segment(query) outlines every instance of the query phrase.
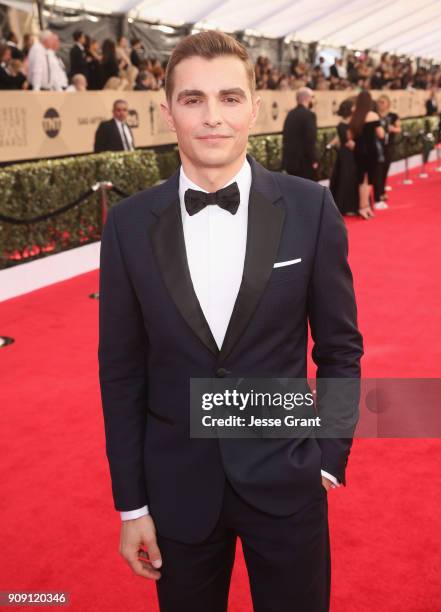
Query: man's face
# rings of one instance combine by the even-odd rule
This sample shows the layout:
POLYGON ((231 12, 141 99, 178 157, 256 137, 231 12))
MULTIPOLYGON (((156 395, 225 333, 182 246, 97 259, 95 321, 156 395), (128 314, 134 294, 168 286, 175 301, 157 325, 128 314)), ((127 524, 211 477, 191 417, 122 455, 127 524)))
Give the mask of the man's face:
POLYGON ((119 103, 114 106, 113 111, 113 117, 118 120, 124 123, 127 119, 128 112, 128 108, 127 104, 123 103, 119 103))
POLYGON ((192 164, 201 167, 221 167, 228 166, 243 155, 247 147, 249 131, 256 121, 261 99, 252 96, 244 63, 236 56, 222 56, 209 60, 199 57, 188 58, 179 63, 174 70, 174 85, 171 100, 160 107, 171 130, 176 131, 181 157, 189 159, 192 164))
POLYGON ((385 100, 381 98, 377 100, 377 105, 380 112, 385 112, 387 109, 388 111, 388 102, 385 100))

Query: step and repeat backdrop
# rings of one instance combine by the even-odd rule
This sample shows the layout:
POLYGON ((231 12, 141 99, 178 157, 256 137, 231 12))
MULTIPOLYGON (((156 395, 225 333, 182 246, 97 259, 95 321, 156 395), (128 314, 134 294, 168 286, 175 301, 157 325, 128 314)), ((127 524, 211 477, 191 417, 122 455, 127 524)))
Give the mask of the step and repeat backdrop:
MULTIPOLYGON (((98 125, 102 120, 110 119, 113 101, 117 99, 125 99, 129 105, 128 123, 132 127, 137 148, 176 143, 175 134, 169 130, 162 118, 159 105, 164 101, 164 92, 100 91, 96 92, 2 92, 0 110, 0 162, 27 160, 88 153, 93 151, 94 136, 98 125)), ((259 91, 262 103, 258 121, 252 134, 265 134, 281 132, 287 112, 295 106, 295 91, 259 91)), ((403 118, 425 115, 425 102, 429 95, 428 91, 371 91, 374 98, 386 92, 391 100, 393 110, 403 118)), ((315 92, 315 108, 319 127, 335 126, 339 121, 337 111, 341 101, 351 96, 351 91, 332 92, 315 92)), ((441 94, 437 102, 441 108, 441 94)))

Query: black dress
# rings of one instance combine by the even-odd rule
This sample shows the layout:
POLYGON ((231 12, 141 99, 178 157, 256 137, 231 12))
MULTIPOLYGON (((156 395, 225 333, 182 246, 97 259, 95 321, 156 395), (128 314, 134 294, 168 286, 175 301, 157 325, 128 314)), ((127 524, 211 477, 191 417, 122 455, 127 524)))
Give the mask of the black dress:
POLYGON ((353 213, 357 213, 359 206, 359 195, 357 175, 357 169, 354 156, 354 152, 345 146, 348 139, 348 135, 349 125, 341 121, 337 127, 337 132, 340 145, 330 181, 330 189, 337 206, 342 214, 353 213))
POLYGON ((112 58, 106 62, 101 62, 99 70, 99 85, 100 89, 103 89, 107 82, 110 78, 119 76, 119 68, 116 59, 112 58))
POLYGON ((102 88, 102 80, 100 63, 98 59, 91 54, 87 52, 88 76, 87 74, 88 86, 88 90, 98 90, 102 88))
POLYGON ((382 161, 383 155, 382 146, 376 134, 376 128, 381 125, 379 120, 364 122, 362 133, 355 138, 355 147, 354 154, 357 167, 358 184, 363 183, 365 174, 368 174, 368 184, 375 185, 378 180, 378 163, 382 161))
MULTIPOLYGON (((380 117, 380 123, 385 132, 385 137, 383 141, 384 162, 380 164, 380 168, 378 184, 378 191, 381 198, 385 193, 386 182, 392 160, 395 137, 395 133, 389 133, 388 129, 391 125, 395 126, 400 117, 395 112, 390 112, 384 117, 380 117)), ((376 201, 380 198, 376 196, 376 201)))

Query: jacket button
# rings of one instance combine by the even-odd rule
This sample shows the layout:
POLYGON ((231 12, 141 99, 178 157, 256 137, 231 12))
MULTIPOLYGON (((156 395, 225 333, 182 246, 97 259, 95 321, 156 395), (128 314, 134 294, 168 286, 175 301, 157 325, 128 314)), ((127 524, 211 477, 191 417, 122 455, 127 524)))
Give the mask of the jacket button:
POLYGON ((216 371, 216 377, 220 377, 221 378, 227 376, 227 374, 230 372, 224 368, 218 368, 216 371))

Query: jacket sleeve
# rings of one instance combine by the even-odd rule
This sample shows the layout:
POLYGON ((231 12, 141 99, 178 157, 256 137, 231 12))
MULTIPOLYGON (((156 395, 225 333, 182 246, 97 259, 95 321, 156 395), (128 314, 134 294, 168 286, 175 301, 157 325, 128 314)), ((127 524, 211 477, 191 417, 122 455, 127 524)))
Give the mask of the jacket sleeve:
POLYGON ((94 152, 97 153, 107 151, 108 149, 106 145, 106 140, 105 125, 102 121, 98 127, 95 134, 94 148, 94 152))
POLYGON ((317 130, 316 115, 312 112, 308 114, 307 121, 305 121, 304 132, 304 143, 305 157, 311 164, 317 161, 316 147, 317 135, 317 130))
MULTIPOLYGON (((320 389, 320 379, 346 379, 342 382, 334 383, 338 394, 329 392, 322 399, 318 391, 318 401, 324 413, 329 417, 347 416, 349 411, 351 417, 358 415, 358 399, 360 371, 360 360, 363 354, 363 341, 357 325, 357 313, 352 276, 347 257, 348 253, 348 245, 346 227, 328 188, 323 188, 323 196, 320 225, 316 246, 315 257, 308 295, 308 314, 314 346, 312 352, 312 357, 317 367, 317 382, 320 389), (336 404, 336 398, 341 400, 341 404, 336 404)), ((352 436, 343 438, 333 437, 324 437, 316 439, 322 451, 322 469, 336 476, 345 485, 345 471, 352 442, 352 436)))
POLYGON ((110 209, 102 237, 100 263, 99 326, 99 372, 106 441, 106 451, 110 469, 115 508, 120 511, 130 511, 148 504, 144 475, 144 445, 147 399, 147 375, 146 368, 148 341, 140 306, 126 268, 116 226, 115 209, 110 209))

